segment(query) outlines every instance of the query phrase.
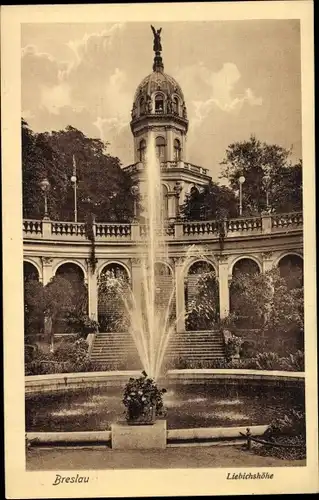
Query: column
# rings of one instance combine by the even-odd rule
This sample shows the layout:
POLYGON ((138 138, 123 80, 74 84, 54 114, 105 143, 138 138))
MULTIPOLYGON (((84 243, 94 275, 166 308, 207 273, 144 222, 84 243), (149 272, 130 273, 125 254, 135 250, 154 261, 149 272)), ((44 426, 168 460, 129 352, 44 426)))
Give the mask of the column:
POLYGON ((132 290, 134 297, 136 308, 140 309, 142 306, 142 294, 141 271, 141 264, 140 259, 136 258, 132 258, 134 259, 131 259, 131 282, 132 290))
POLYGON ((220 319, 224 319, 229 315, 230 309, 230 301, 229 286, 228 263, 228 256, 219 256, 219 293, 220 315, 220 319))
POLYGON ((185 332, 185 316, 186 312, 185 305, 184 277, 183 259, 179 257, 178 258, 174 258, 175 264, 176 301, 176 329, 177 333, 185 332))
POLYGON ((168 194, 168 218, 175 218, 176 216, 176 209, 175 192, 173 191, 169 191, 168 194))
POLYGON ((273 267, 273 253, 271 252, 265 252, 262 254, 263 264, 263 273, 264 273, 271 270, 273 267))
POLYGON ((53 272, 52 267, 53 258, 49 257, 41 257, 42 265, 42 280, 43 286, 47 285, 50 281, 53 276, 53 272))
POLYGON ((167 140, 167 152, 166 161, 174 161, 174 156, 173 151, 174 153, 173 144, 173 133, 171 129, 168 129, 166 134, 167 140))
POLYGON ((88 300, 88 313, 89 317, 93 320, 98 321, 98 277, 96 269, 92 269, 92 268, 87 258, 87 268, 88 300))

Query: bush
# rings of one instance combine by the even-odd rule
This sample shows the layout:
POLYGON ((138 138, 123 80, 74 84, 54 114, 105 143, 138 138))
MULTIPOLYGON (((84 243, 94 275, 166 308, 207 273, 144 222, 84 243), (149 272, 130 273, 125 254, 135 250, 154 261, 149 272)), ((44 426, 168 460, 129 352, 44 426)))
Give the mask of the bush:
POLYGON ((286 358, 282 358, 281 363, 282 368, 283 370, 292 371, 304 371, 305 367, 304 358, 304 352, 300 350, 298 350, 295 354, 291 354, 287 357, 286 358))
POLYGON ((306 459, 306 425, 305 412, 303 411, 292 410, 281 418, 275 419, 269 426, 262 437, 269 442, 273 442, 277 444, 286 445, 290 445, 287 447, 277 447, 269 445, 260 444, 254 445, 253 449, 254 453, 265 456, 274 456, 278 458, 294 460, 306 459))

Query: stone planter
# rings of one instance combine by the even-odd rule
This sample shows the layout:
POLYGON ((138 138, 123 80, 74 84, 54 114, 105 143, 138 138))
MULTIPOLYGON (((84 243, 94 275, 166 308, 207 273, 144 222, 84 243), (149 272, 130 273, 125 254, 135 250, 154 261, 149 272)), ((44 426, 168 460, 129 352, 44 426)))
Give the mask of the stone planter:
POLYGON ((128 422, 120 422, 111 425, 111 440, 113 449, 157 449, 162 449, 166 448, 167 438, 167 431, 166 420, 157 420, 151 425, 140 424, 138 425, 129 425, 128 422))
POLYGON ((132 408, 128 408, 127 415, 127 421, 128 425, 153 425, 155 422, 156 417, 155 413, 155 409, 153 407, 152 409, 142 413, 138 411, 137 407, 132 406, 132 408))

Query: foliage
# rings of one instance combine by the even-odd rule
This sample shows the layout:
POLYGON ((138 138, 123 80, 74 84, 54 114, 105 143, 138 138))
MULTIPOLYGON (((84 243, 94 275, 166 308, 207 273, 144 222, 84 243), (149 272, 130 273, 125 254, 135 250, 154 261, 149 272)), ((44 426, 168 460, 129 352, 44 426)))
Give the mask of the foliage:
POLYGON ((73 325, 75 330, 77 331, 80 336, 87 336, 87 334, 97 332, 99 328, 99 323, 96 321, 92 319, 86 314, 81 313, 80 315, 72 316, 69 317, 69 323, 73 325))
POLYGON ((305 369, 305 365, 304 352, 300 350, 297 350, 297 352, 293 354, 294 353, 290 353, 288 357, 284 357, 281 361, 281 365, 283 370, 294 371, 304 371, 305 369))
POLYGON ((306 457, 306 420, 304 410, 296 410, 292 409, 282 417, 276 418, 268 427, 263 436, 264 439, 271 443, 272 442, 283 445, 282 447, 276 447, 269 445, 260 444, 254 445, 253 449, 254 453, 265 456, 273 456, 284 459, 296 460, 305 459, 306 457))
POLYGON ((64 340, 58 344, 54 352, 46 352, 42 349, 39 348, 33 351, 33 355, 31 357, 27 349, 25 352, 25 375, 33 375, 55 373, 67 373, 93 371, 94 367, 88 356, 88 345, 86 341, 80 338, 73 341, 64 340))
POLYGON ((197 282, 193 285, 197 292, 194 298, 188 306, 188 310, 186 319, 187 329, 190 330, 209 330, 218 322, 219 316, 219 291, 215 271, 209 271, 199 275, 197 282))
POLYGON ((276 269, 263 273, 248 274, 241 273, 233 277, 231 285, 231 304, 232 310, 235 320, 244 317, 249 318, 249 326, 253 326, 260 330, 261 333, 273 333, 274 336, 279 330, 282 335, 294 331, 298 332, 303 331, 304 316, 303 303, 303 288, 290 288, 286 279, 280 276, 280 272, 276 269))
POLYGON ((225 357, 227 361, 230 361, 232 357, 238 354, 239 354, 239 349, 243 341, 241 337, 235 335, 231 335, 230 337, 225 340, 225 357))
POLYGON ((242 193, 244 215, 251 215, 259 213, 267 208, 267 191, 269 198, 269 204, 272 210, 278 212, 285 212, 302 210, 302 166, 301 159, 297 165, 292 165, 289 159, 291 152, 275 144, 268 144, 257 140, 255 136, 251 136, 249 140, 228 145, 224 160, 220 163, 223 167, 221 177, 227 179, 233 192, 238 191, 238 180, 241 175, 245 177, 242 193))
POLYGON ((107 149, 108 144, 98 139, 87 138, 81 131, 69 126, 64 130, 40 133, 34 133, 29 127, 26 121, 22 119, 22 156, 23 178, 23 214, 25 218, 42 218, 44 212, 43 207, 43 194, 40 187, 40 182, 47 176, 51 186, 48 195, 49 213, 51 218, 57 220, 73 220, 74 192, 70 179, 73 173, 73 154, 76 162, 78 213, 78 221, 85 221, 86 214, 93 213, 98 221, 111 221, 124 222, 130 220, 133 216, 133 210, 132 181, 129 175, 122 170, 119 159, 108 154, 107 149))
POLYGON ((129 287, 129 283, 125 272, 120 272, 119 270, 109 269, 99 275, 98 283, 99 310, 105 309, 106 313, 102 314, 100 312, 99 321, 104 332, 125 331, 129 328, 129 320, 125 305, 130 300, 129 287))
POLYGON ((164 412, 163 395, 166 391, 166 389, 159 389, 153 379, 148 377, 144 370, 141 377, 134 379, 135 378, 130 378, 128 383, 126 384, 123 397, 123 403, 126 408, 126 417, 128 421, 137 420, 144 417, 146 419, 154 412, 155 416, 163 416, 164 412))
POLYGON ((211 181, 200 190, 194 188, 186 198, 182 210, 182 214, 186 220, 217 220, 229 217, 237 217, 238 205, 234 192, 230 188, 223 186, 211 181))

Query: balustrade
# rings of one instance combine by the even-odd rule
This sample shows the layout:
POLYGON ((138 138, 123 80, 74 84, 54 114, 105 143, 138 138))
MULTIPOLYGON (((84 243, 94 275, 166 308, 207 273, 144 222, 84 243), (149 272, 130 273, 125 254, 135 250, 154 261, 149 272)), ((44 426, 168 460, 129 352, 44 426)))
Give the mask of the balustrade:
MULTIPOLYGON (((229 219, 224 221, 224 237, 239 237, 242 235, 257 235, 282 232, 302 230, 303 216, 299 211, 295 213, 279 214, 269 214, 258 217, 246 217, 235 219, 229 219)), ((51 240, 79 238, 84 239, 88 238, 85 223, 63 222, 58 221, 25 219, 23 222, 23 232, 24 238, 37 239, 53 239, 51 240)), ((205 238, 218 238, 220 231, 220 221, 185 221, 176 219, 175 221, 169 222, 164 226, 164 230, 159 235, 172 239, 188 238, 192 239, 204 237, 205 238)), ((96 223, 94 226, 94 234, 98 240, 116 239, 120 240, 123 239, 133 241, 146 237, 147 226, 142 224, 96 223)))
POLYGON ((96 229, 95 233, 97 237, 102 237, 100 238, 106 237, 106 238, 110 237, 123 238, 130 238, 131 234, 131 225, 129 224, 120 224, 102 223, 98 223, 95 225, 96 229))
POLYGON ((51 232, 53 235, 70 236, 85 236, 86 234, 86 227, 84 223, 59 222, 51 222, 51 232))
POLYGON ((261 217, 254 217, 252 218, 251 218, 230 219, 226 221, 226 226, 227 232, 237 232, 256 231, 261 230, 262 226, 262 221, 261 217))
POLYGON ((303 224, 303 216, 302 212, 293 212, 295 213, 277 214, 272 214, 272 228, 276 228, 274 229, 281 228, 286 228, 292 226, 302 226, 303 224))
MULTIPOLYGON (((157 235, 160 236, 174 236, 175 234, 175 225, 174 223, 170 223, 162 227, 158 227, 156 231, 157 235)), ((147 235, 147 227, 144 223, 143 225, 140 225, 140 234, 141 238, 145 238, 147 235)))
POLYGON ((203 222, 205 221, 201 222, 193 222, 183 223, 183 234, 187 236, 189 236, 214 235, 216 236, 218 232, 218 222, 216 221, 203 222))
POLYGON ((42 221, 36 220, 23 219, 23 233, 26 234, 33 234, 38 235, 42 234, 42 221))

